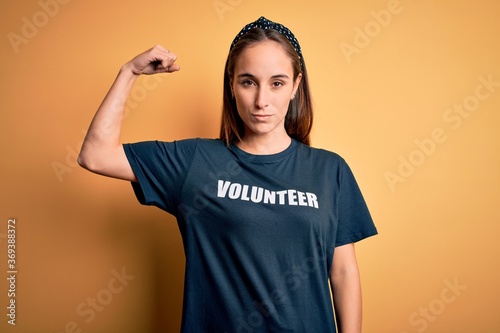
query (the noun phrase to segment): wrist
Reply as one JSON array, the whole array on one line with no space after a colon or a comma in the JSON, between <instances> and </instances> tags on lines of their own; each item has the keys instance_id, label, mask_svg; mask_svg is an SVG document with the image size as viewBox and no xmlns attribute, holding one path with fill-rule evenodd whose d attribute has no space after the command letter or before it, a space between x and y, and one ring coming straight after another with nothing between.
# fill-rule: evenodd
<instances>
[{"instance_id":1,"label":"wrist","mask_svg":"<svg viewBox=\"0 0 500 333\"><path fill-rule=\"evenodd\" d=\"M134 72L134 71L130 63L127 63L121 67L119 71L119 76L125 76L131 79L136 79L142 74L138 73Z\"/></svg>"}]
</instances>

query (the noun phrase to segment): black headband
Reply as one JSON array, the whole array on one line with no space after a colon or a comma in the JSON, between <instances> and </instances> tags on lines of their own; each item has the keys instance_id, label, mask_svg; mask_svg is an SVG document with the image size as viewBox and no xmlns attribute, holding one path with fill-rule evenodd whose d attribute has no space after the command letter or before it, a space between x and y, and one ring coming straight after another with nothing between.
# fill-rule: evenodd
<instances>
[{"instance_id":1,"label":"black headband","mask_svg":"<svg viewBox=\"0 0 500 333\"><path fill-rule=\"evenodd\" d=\"M290 30L281 24L271 21L262 16L257 20L253 22L246 25L237 35L230 46L231 51L235 45L240 39L244 35L250 30L254 28L260 28L266 30L273 29L277 31L287 38L294 48L298 55L300 59L301 67L303 67L303 59L299 42L298 41Z\"/></svg>"}]
</instances>

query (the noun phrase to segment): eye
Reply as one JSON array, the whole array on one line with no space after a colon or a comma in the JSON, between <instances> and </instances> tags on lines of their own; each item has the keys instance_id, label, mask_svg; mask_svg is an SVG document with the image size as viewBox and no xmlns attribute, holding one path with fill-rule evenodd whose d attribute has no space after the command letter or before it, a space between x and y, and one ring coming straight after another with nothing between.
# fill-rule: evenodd
<instances>
[{"instance_id":1,"label":"eye","mask_svg":"<svg viewBox=\"0 0 500 333\"><path fill-rule=\"evenodd\" d=\"M280 81L276 81L272 83L272 86L275 87L280 87L284 85L284 83Z\"/></svg>"},{"instance_id":2,"label":"eye","mask_svg":"<svg viewBox=\"0 0 500 333\"><path fill-rule=\"evenodd\" d=\"M256 84L251 80L245 80L240 83L244 86L253 86Z\"/></svg>"}]
</instances>

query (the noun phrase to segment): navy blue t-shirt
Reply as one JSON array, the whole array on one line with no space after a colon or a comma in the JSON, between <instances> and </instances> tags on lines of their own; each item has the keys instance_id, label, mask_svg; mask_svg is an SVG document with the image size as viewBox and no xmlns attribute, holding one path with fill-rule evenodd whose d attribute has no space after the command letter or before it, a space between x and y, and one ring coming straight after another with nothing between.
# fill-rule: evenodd
<instances>
[{"instance_id":1,"label":"navy blue t-shirt","mask_svg":"<svg viewBox=\"0 0 500 333\"><path fill-rule=\"evenodd\" d=\"M361 240L377 233L364 200L351 171L343 159L335 153L307 146L294 140L286 150L273 155L255 155L247 153L234 146L229 148L218 139L191 139L172 142L151 141L124 145L125 152L138 181L132 184L138 200L143 204L156 206L174 215L177 219L185 250L186 262L182 333L214 332L219 333L295 332L336 332L328 279L335 247Z\"/></svg>"}]
</instances>

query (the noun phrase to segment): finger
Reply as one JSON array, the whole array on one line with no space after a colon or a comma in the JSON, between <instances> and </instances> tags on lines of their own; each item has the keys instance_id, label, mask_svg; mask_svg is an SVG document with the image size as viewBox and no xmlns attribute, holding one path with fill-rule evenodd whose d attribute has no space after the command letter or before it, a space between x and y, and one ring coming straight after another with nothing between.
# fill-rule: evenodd
<instances>
[{"instance_id":1,"label":"finger","mask_svg":"<svg viewBox=\"0 0 500 333\"><path fill-rule=\"evenodd\" d=\"M166 68L166 72L169 73L175 72L180 70L180 66L178 64L174 64L171 66Z\"/></svg>"},{"instance_id":2,"label":"finger","mask_svg":"<svg viewBox=\"0 0 500 333\"><path fill-rule=\"evenodd\" d=\"M169 51L163 55L162 56L162 65L166 66L164 67L170 66L177 60L177 56L173 53Z\"/></svg>"},{"instance_id":3,"label":"finger","mask_svg":"<svg viewBox=\"0 0 500 333\"><path fill-rule=\"evenodd\" d=\"M155 54L165 54L170 53L170 51L161 45L158 44L156 45L147 51L148 52Z\"/></svg>"},{"instance_id":4,"label":"finger","mask_svg":"<svg viewBox=\"0 0 500 333\"><path fill-rule=\"evenodd\" d=\"M162 59L161 64L165 70L167 72L171 72L179 70L180 68L175 62L177 59L176 55L170 52L168 52L166 57Z\"/></svg>"}]
</instances>

